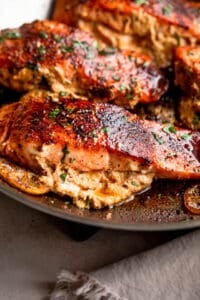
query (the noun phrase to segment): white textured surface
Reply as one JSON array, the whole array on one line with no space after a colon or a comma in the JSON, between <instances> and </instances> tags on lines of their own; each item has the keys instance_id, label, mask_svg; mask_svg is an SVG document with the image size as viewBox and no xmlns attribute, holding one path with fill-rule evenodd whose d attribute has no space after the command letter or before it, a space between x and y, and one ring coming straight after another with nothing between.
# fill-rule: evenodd
<instances>
[{"instance_id":1,"label":"white textured surface","mask_svg":"<svg viewBox=\"0 0 200 300\"><path fill-rule=\"evenodd\" d=\"M23 23L28 22L30 22L36 19L43 19L47 17L49 13L51 6L53 2L52 0L31 0L33 1L27 0L0 0L0 28L10 28L19 26Z\"/></svg>"}]
</instances>

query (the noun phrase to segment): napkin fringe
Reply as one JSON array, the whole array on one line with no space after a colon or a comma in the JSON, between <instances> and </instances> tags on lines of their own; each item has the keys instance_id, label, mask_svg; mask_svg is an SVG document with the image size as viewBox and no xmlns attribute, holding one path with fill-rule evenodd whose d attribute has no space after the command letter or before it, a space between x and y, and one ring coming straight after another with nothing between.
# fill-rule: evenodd
<instances>
[{"instance_id":1,"label":"napkin fringe","mask_svg":"<svg viewBox=\"0 0 200 300\"><path fill-rule=\"evenodd\" d=\"M74 300L78 299L91 300L104 300L102 299L109 300L127 300L116 295L105 286L100 283L99 281L87 274L82 272L77 272L73 273L66 270L63 270L58 276L56 285L54 290L49 299L52 300Z\"/></svg>"}]
</instances>

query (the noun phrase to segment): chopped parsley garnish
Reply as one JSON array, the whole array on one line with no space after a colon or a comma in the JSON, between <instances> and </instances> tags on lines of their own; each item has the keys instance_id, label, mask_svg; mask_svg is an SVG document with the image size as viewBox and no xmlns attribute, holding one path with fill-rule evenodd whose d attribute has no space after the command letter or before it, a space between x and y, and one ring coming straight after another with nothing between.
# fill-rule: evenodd
<instances>
[{"instance_id":1,"label":"chopped parsley garnish","mask_svg":"<svg viewBox=\"0 0 200 300\"><path fill-rule=\"evenodd\" d=\"M75 107L72 107L67 110L69 114L71 114L75 111Z\"/></svg>"},{"instance_id":2,"label":"chopped parsley garnish","mask_svg":"<svg viewBox=\"0 0 200 300\"><path fill-rule=\"evenodd\" d=\"M32 62L28 62L27 64L27 68L33 71L34 71L38 70L38 66L37 63Z\"/></svg>"},{"instance_id":3,"label":"chopped parsley garnish","mask_svg":"<svg viewBox=\"0 0 200 300\"><path fill-rule=\"evenodd\" d=\"M31 122L34 124L39 123L40 122L40 118L36 117L34 119L33 118Z\"/></svg>"},{"instance_id":4,"label":"chopped parsley garnish","mask_svg":"<svg viewBox=\"0 0 200 300\"><path fill-rule=\"evenodd\" d=\"M107 127L103 127L102 130L104 133L108 133L108 128Z\"/></svg>"},{"instance_id":5,"label":"chopped parsley garnish","mask_svg":"<svg viewBox=\"0 0 200 300\"><path fill-rule=\"evenodd\" d=\"M167 158L174 157L178 156L177 155L177 153L175 152L171 152L167 154Z\"/></svg>"},{"instance_id":6,"label":"chopped parsley garnish","mask_svg":"<svg viewBox=\"0 0 200 300\"><path fill-rule=\"evenodd\" d=\"M138 183L136 181L132 181L131 184L136 187L138 186Z\"/></svg>"},{"instance_id":7,"label":"chopped parsley garnish","mask_svg":"<svg viewBox=\"0 0 200 300\"><path fill-rule=\"evenodd\" d=\"M147 0L135 0L134 2L139 5L147 4L148 3Z\"/></svg>"},{"instance_id":8,"label":"chopped parsley garnish","mask_svg":"<svg viewBox=\"0 0 200 300\"><path fill-rule=\"evenodd\" d=\"M60 177L63 182L64 183L68 174L66 173L68 172L62 172L64 173L60 174Z\"/></svg>"},{"instance_id":9,"label":"chopped parsley garnish","mask_svg":"<svg viewBox=\"0 0 200 300\"><path fill-rule=\"evenodd\" d=\"M162 14L168 16L171 14L172 10L173 9L169 6L166 6L162 8Z\"/></svg>"},{"instance_id":10,"label":"chopped parsley garnish","mask_svg":"<svg viewBox=\"0 0 200 300\"><path fill-rule=\"evenodd\" d=\"M119 85L119 90L122 91L123 91L127 89L127 86L126 86L122 84Z\"/></svg>"},{"instance_id":11,"label":"chopped parsley garnish","mask_svg":"<svg viewBox=\"0 0 200 300\"><path fill-rule=\"evenodd\" d=\"M168 195L168 200L171 202L175 202L175 199L173 197L169 196Z\"/></svg>"},{"instance_id":12,"label":"chopped parsley garnish","mask_svg":"<svg viewBox=\"0 0 200 300\"><path fill-rule=\"evenodd\" d=\"M185 134L187 133L183 134L180 136L181 138L182 139L186 141L187 141L191 140L192 136L191 134Z\"/></svg>"},{"instance_id":13,"label":"chopped parsley garnish","mask_svg":"<svg viewBox=\"0 0 200 300\"><path fill-rule=\"evenodd\" d=\"M194 114L192 122L193 125L198 125L199 123L199 116L196 114Z\"/></svg>"},{"instance_id":14,"label":"chopped parsley garnish","mask_svg":"<svg viewBox=\"0 0 200 300\"><path fill-rule=\"evenodd\" d=\"M174 126L170 124L169 125L163 128L163 130L164 132L170 134L168 133L172 133L176 134L176 130Z\"/></svg>"},{"instance_id":15,"label":"chopped parsley garnish","mask_svg":"<svg viewBox=\"0 0 200 300\"><path fill-rule=\"evenodd\" d=\"M86 55L86 58L90 60L94 58L95 57L95 53L92 51L88 51Z\"/></svg>"},{"instance_id":16,"label":"chopped parsley garnish","mask_svg":"<svg viewBox=\"0 0 200 300\"><path fill-rule=\"evenodd\" d=\"M65 45L61 45L63 46L60 46L60 49L62 53L72 53L73 51L73 47Z\"/></svg>"},{"instance_id":17,"label":"chopped parsley garnish","mask_svg":"<svg viewBox=\"0 0 200 300\"><path fill-rule=\"evenodd\" d=\"M41 31L39 34L42 39L47 39L48 38L48 34L44 31Z\"/></svg>"},{"instance_id":18,"label":"chopped parsley garnish","mask_svg":"<svg viewBox=\"0 0 200 300\"><path fill-rule=\"evenodd\" d=\"M176 39L177 45L178 47L180 44L180 37L177 33L176 31L174 34L174 38Z\"/></svg>"},{"instance_id":19,"label":"chopped parsley garnish","mask_svg":"<svg viewBox=\"0 0 200 300\"><path fill-rule=\"evenodd\" d=\"M65 91L60 91L59 94L60 97L63 97L67 95L67 92Z\"/></svg>"},{"instance_id":20,"label":"chopped parsley garnish","mask_svg":"<svg viewBox=\"0 0 200 300\"><path fill-rule=\"evenodd\" d=\"M58 43L62 41L63 39L63 37L56 34L54 34L53 37L54 41Z\"/></svg>"},{"instance_id":21,"label":"chopped parsley garnish","mask_svg":"<svg viewBox=\"0 0 200 300\"><path fill-rule=\"evenodd\" d=\"M69 153L68 146L66 146L68 145L64 146L63 150L62 148L63 156L61 160L61 163L64 163L66 155L70 154Z\"/></svg>"},{"instance_id":22,"label":"chopped parsley garnish","mask_svg":"<svg viewBox=\"0 0 200 300\"><path fill-rule=\"evenodd\" d=\"M145 68L150 66L150 61L145 61L143 64L144 69Z\"/></svg>"},{"instance_id":23,"label":"chopped parsley garnish","mask_svg":"<svg viewBox=\"0 0 200 300\"><path fill-rule=\"evenodd\" d=\"M132 55L128 55L128 58L131 63L133 60L133 56Z\"/></svg>"},{"instance_id":24,"label":"chopped parsley garnish","mask_svg":"<svg viewBox=\"0 0 200 300\"><path fill-rule=\"evenodd\" d=\"M98 49L100 46L98 41L94 41L92 44L93 47Z\"/></svg>"},{"instance_id":25,"label":"chopped parsley garnish","mask_svg":"<svg viewBox=\"0 0 200 300\"><path fill-rule=\"evenodd\" d=\"M52 119L56 117L57 117L60 112L60 109L58 108L57 108L53 109L53 110L49 112L49 118Z\"/></svg>"},{"instance_id":26,"label":"chopped parsley garnish","mask_svg":"<svg viewBox=\"0 0 200 300\"><path fill-rule=\"evenodd\" d=\"M46 48L43 46L41 46L37 48L37 53L40 55L42 55L46 54Z\"/></svg>"},{"instance_id":27,"label":"chopped parsley garnish","mask_svg":"<svg viewBox=\"0 0 200 300\"><path fill-rule=\"evenodd\" d=\"M164 144L164 140L163 142L162 138L159 137L158 134L157 134L154 132L152 132L152 134L155 140L160 144Z\"/></svg>"},{"instance_id":28,"label":"chopped parsley garnish","mask_svg":"<svg viewBox=\"0 0 200 300\"><path fill-rule=\"evenodd\" d=\"M81 48L85 50L87 47L88 49L88 45L89 46L87 42L83 41L74 40L73 43L74 48Z\"/></svg>"},{"instance_id":29,"label":"chopped parsley garnish","mask_svg":"<svg viewBox=\"0 0 200 300\"><path fill-rule=\"evenodd\" d=\"M129 100L133 99L133 94L132 93L128 93L126 96L127 100Z\"/></svg>"},{"instance_id":30,"label":"chopped parsley garnish","mask_svg":"<svg viewBox=\"0 0 200 300\"><path fill-rule=\"evenodd\" d=\"M112 47L109 47L102 49L98 51L100 55L111 55L116 53L116 48Z\"/></svg>"},{"instance_id":31,"label":"chopped parsley garnish","mask_svg":"<svg viewBox=\"0 0 200 300\"><path fill-rule=\"evenodd\" d=\"M6 39L19 39L21 37L21 33L17 31L13 31L15 32L6 32L2 33L2 35L0 37L0 43L4 41Z\"/></svg>"},{"instance_id":32,"label":"chopped parsley garnish","mask_svg":"<svg viewBox=\"0 0 200 300\"><path fill-rule=\"evenodd\" d=\"M113 75L112 78L113 80L118 81L120 80L120 76L116 75Z\"/></svg>"},{"instance_id":33,"label":"chopped parsley garnish","mask_svg":"<svg viewBox=\"0 0 200 300\"><path fill-rule=\"evenodd\" d=\"M16 31L14 32L8 32L5 34L5 38L12 39L17 39L21 37L21 36L20 32Z\"/></svg>"},{"instance_id":34,"label":"chopped parsley garnish","mask_svg":"<svg viewBox=\"0 0 200 300\"><path fill-rule=\"evenodd\" d=\"M75 160L75 158L70 157L69 159L69 163L73 163Z\"/></svg>"}]
</instances>

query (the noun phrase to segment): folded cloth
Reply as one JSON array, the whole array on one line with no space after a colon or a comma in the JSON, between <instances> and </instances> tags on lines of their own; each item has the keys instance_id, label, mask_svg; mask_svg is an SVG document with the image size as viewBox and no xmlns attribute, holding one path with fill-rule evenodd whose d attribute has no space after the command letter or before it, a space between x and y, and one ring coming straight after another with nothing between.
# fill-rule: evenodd
<instances>
[{"instance_id":1,"label":"folded cloth","mask_svg":"<svg viewBox=\"0 0 200 300\"><path fill-rule=\"evenodd\" d=\"M50 300L74 300L78 299L91 300L133 300L157 299L168 300L178 299L187 300L200 300L200 230L197 230L153 249L125 259L88 274L81 272L72 273L65 270L60 273L54 290L50 297Z\"/></svg>"}]
</instances>

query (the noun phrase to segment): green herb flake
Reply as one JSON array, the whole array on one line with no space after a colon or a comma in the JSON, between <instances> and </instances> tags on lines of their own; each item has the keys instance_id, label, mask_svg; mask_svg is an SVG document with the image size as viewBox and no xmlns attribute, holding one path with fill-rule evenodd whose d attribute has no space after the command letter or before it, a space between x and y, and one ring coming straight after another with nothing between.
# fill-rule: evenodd
<instances>
[{"instance_id":1,"label":"green herb flake","mask_svg":"<svg viewBox=\"0 0 200 300\"><path fill-rule=\"evenodd\" d=\"M128 117L126 116L122 116L121 119L122 122L127 122L128 121Z\"/></svg>"},{"instance_id":2,"label":"green herb flake","mask_svg":"<svg viewBox=\"0 0 200 300\"><path fill-rule=\"evenodd\" d=\"M173 9L169 6L166 6L162 8L162 14L168 16L171 14L172 10Z\"/></svg>"},{"instance_id":3,"label":"green herb flake","mask_svg":"<svg viewBox=\"0 0 200 300\"><path fill-rule=\"evenodd\" d=\"M32 62L28 62L27 64L27 68L33 71L37 71L38 70L38 66L37 63Z\"/></svg>"},{"instance_id":4,"label":"green herb flake","mask_svg":"<svg viewBox=\"0 0 200 300\"><path fill-rule=\"evenodd\" d=\"M116 53L116 48L112 47L108 47L104 49L102 49L98 51L100 55L105 55L103 56L107 55L111 55Z\"/></svg>"},{"instance_id":5,"label":"green herb flake","mask_svg":"<svg viewBox=\"0 0 200 300\"><path fill-rule=\"evenodd\" d=\"M194 114L192 122L193 125L198 125L199 123L199 116L196 114Z\"/></svg>"},{"instance_id":6,"label":"green herb flake","mask_svg":"<svg viewBox=\"0 0 200 300\"><path fill-rule=\"evenodd\" d=\"M74 48L81 48L85 50L88 49L88 45L89 46L87 42L83 41L73 40L73 44Z\"/></svg>"},{"instance_id":7,"label":"green herb flake","mask_svg":"<svg viewBox=\"0 0 200 300\"><path fill-rule=\"evenodd\" d=\"M133 98L133 94L132 93L128 93L126 96L127 101L128 100L132 100Z\"/></svg>"},{"instance_id":8,"label":"green herb flake","mask_svg":"<svg viewBox=\"0 0 200 300\"><path fill-rule=\"evenodd\" d=\"M143 63L143 67L146 68L150 66L150 61L146 61Z\"/></svg>"},{"instance_id":9,"label":"green herb flake","mask_svg":"<svg viewBox=\"0 0 200 300\"><path fill-rule=\"evenodd\" d=\"M181 39L179 35L178 35L176 31L174 34L174 37L176 41L177 46L180 46Z\"/></svg>"},{"instance_id":10,"label":"green herb flake","mask_svg":"<svg viewBox=\"0 0 200 300\"><path fill-rule=\"evenodd\" d=\"M59 94L60 97L63 97L67 95L67 92L65 91L60 91Z\"/></svg>"},{"instance_id":11,"label":"green herb flake","mask_svg":"<svg viewBox=\"0 0 200 300\"><path fill-rule=\"evenodd\" d=\"M60 112L60 109L58 108L57 108L53 109L53 110L49 112L49 118L52 119L56 117L57 117Z\"/></svg>"},{"instance_id":12,"label":"green herb flake","mask_svg":"<svg viewBox=\"0 0 200 300\"><path fill-rule=\"evenodd\" d=\"M68 174L66 173L68 172L62 172L64 173L60 174L60 177L63 183L64 183Z\"/></svg>"},{"instance_id":13,"label":"green herb flake","mask_svg":"<svg viewBox=\"0 0 200 300\"><path fill-rule=\"evenodd\" d=\"M131 63L133 60L133 56L132 55L128 55L128 58Z\"/></svg>"},{"instance_id":14,"label":"green herb flake","mask_svg":"<svg viewBox=\"0 0 200 300\"><path fill-rule=\"evenodd\" d=\"M66 155L68 155L70 153L68 149L68 146L67 145L63 147L65 148L62 149L63 155L61 161L61 163L64 163Z\"/></svg>"},{"instance_id":15,"label":"green herb flake","mask_svg":"<svg viewBox=\"0 0 200 300\"><path fill-rule=\"evenodd\" d=\"M101 130L105 133L107 134L108 132L108 128L107 127L103 127Z\"/></svg>"},{"instance_id":16,"label":"green herb flake","mask_svg":"<svg viewBox=\"0 0 200 300\"><path fill-rule=\"evenodd\" d=\"M1 44L4 40L4 38L1 34L0 38L0 42Z\"/></svg>"},{"instance_id":17,"label":"green herb flake","mask_svg":"<svg viewBox=\"0 0 200 300\"><path fill-rule=\"evenodd\" d=\"M190 134L185 134L187 133L183 134L179 137L182 137L180 138L186 141L188 141L192 139L192 135Z\"/></svg>"},{"instance_id":18,"label":"green herb flake","mask_svg":"<svg viewBox=\"0 0 200 300\"><path fill-rule=\"evenodd\" d=\"M75 158L70 157L69 159L69 163L73 163L75 160Z\"/></svg>"},{"instance_id":19,"label":"green herb flake","mask_svg":"<svg viewBox=\"0 0 200 300\"><path fill-rule=\"evenodd\" d=\"M94 130L91 132L91 136L94 138L97 138L98 137L97 132L98 131Z\"/></svg>"},{"instance_id":20,"label":"green herb flake","mask_svg":"<svg viewBox=\"0 0 200 300\"><path fill-rule=\"evenodd\" d=\"M85 200L85 205L86 207L90 207L90 197L88 195Z\"/></svg>"},{"instance_id":21,"label":"green herb flake","mask_svg":"<svg viewBox=\"0 0 200 300\"><path fill-rule=\"evenodd\" d=\"M13 31L15 32L8 32L5 34L5 38L12 39L19 39L21 37L21 33L17 31Z\"/></svg>"},{"instance_id":22,"label":"green herb flake","mask_svg":"<svg viewBox=\"0 0 200 300\"><path fill-rule=\"evenodd\" d=\"M167 126L163 128L163 131L168 134L172 133L176 134L176 130L174 126L170 124L170 125Z\"/></svg>"},{"instance_id":23,"label":"green herb flake","mask_svg":"<svg viewBox=\"0 0 200 300\"><path fill-rule=\"evenodd\" d=\"M175 199L173 197L169 196L166 198L171 202L175 202Z\"/></svg>"},{"instance_id":24,"label":"green herb flake","mask_svg":"<svg viewBox=\"0 0 200 300\"><path fill-rule=\"evenodd\" d=\"M73 51L73 47L67 46L68 45L63 45L59 47L61 48L60 49L62 53L72 53Z\"/></svg>"},{"instance_id":25,"label":"green herb flake","mask_svg":"<svg viewBox=\"0 0 200 300\"><path fill-rule=\"evenodd\" d=\"M139 5L147 4L148 3L147 0L135 0L134 2Z\"/></svg>"},{"instance_id":26,"label":"green herb flake","mask_svg":"<svg viewBox=\"0 0 200 300\"><path fill-rule=\"evenodd\" d=\"M131 184L136 187L138 187L138 183L136 181L132 181Z\"/></svg>"},{"instance_id":27,"label":"green herb flake","mask_svg":"<svg viewBox=\"0 0 200 300\"><path fill-rule=\"evenodd\" d=\"M163 138L161 138L154 132L152 132L152 134L154 138L160 145L165 143L164 142L162 139Z\"/></svg>"},{"instance_id":28,"label":"green herb flake","mask_svg":"<svg viewBox=\"0 0 200 300\"><path fill-rule=\"evenodd\" d=\"M36 117L37 118L32 119L31 123L35 124L40 122L40 119Z\"/></svg>"},{"instance_id":29,"label":"green herb flake","mask_svg":"<svg viewBox=\"0 0 200 300\"><path fill-rule=\"evenodd\" d=\"M167 155L168 158L172 157L176 157L177 155L177 153L175 152L171 152L167 154Z\"/></svg>"},{"instance_id":30,"label":"green herb flake","mask_svg":"<svg viewBox=\"0 0 200 300\"><path fill-rule=\"evenodd\" d=\"M119 87L119 91L121 91L121 92L127 89L127 86L126 86L122 84L120 84Z\"/></svg>"},{"instance_id":31,"label":"green herb flake","mask_svg":"<svg viewBox=\"0 0 200 300\"><path fill-rule=\"evenodd\" d=\"M69 114L71 114L75 111L75 107L72 107L67 110Z\"/></svg>"},{"instance_id":32,"label":"green herb flake","mask_svg":"<svg viewBox=\"0 0 200 300\"><path fill-rule=\"evenodd\" d=\"M159 201L161 199L162 195L160 192L157 196L158 198Z\"/></svg>"},{"instance_id":33,"label":"green herb flake","mask_svg":"<svg viewBox=\"0 0 200 300\"><path fill-rule=\"evenodd\" d=\"M113 75L112 78L114 81L119 81L120 80L120 76L116 75Z\"/></svg>"},{"instance_id":34,"label":"green herb flake","mask_svg":"<svg viewBox=\"0 0 200 300\"><path fill-rule=\"evenodd\" d=\"M95 40L94 42L93 40L92 46L97 49L101 46L100 45L99 42Z\"/></svg>"},{"instance_id":35,"label":"green herb flake","mask_svg":"<svg viewBox=\"0 0 200 300\"><path fill-rule=\"evenodd\" d=\"M88 51L86 55L86 58L90 60L94 58L95 57L95 53L92 51Z\"/></svg>"},{"instance_id":36,"label":"green herb flake","mask_svg":"<svg viewBox=\"0 0 200 300\"><path fill-rule=\"evenodd\" d=\"M48 38L48 34L44 31L41 31L39 34L39 36L43 39L47 39Z\"/></svg>"},{"instance_id":37,"label":"green herb flake","mask_svg":"<svg viewBox=\"0 0 200 300\"><path fill-rule=\"evenodd\" d=\"M54 34L53 37L54 41L58 43L60 43L63 39L63 37L56 34Z\"/></svg>"},{"instance_id":38,"label":"green herb flake","mask_svg":"<svg viewBox=\"0 0 200 300\"><path fill-rule=\"evenodd\" d=\"M42 55L46 54L46 48L43 46L41 46L37 48L37 53L40 55Z\"/></svg>"},{"instance_id":39,"label":"green herb flake","mask_svg":"<svg viewBox=\"0 0 200 300\"><path fill-rule=\"evenodd\" d=\"M71 125L69 122L65 122L60 124L63 128L65 128Z\"/></svg>"}]
</instances>

